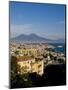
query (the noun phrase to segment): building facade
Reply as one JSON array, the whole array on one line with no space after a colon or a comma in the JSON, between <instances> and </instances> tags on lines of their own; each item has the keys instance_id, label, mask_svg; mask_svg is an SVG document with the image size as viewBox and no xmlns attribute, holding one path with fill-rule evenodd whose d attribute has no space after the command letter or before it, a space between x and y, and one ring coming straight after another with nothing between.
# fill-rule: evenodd
<instances>
[{"instance_id":1,"label":"building facade","mask_svg":"<svg viewBox=\"0 0 68 90\"><path fill-rule=\"evenodd\" d=\"M22 56L32 56L37 57L38 51L37 49L31 49L33 48L28 49L24 48L26 49L20 49L16 50L19 51L19 55Z\"/></svg>"},{"instance_id":2,"label":"building facade","mask_svg":"<svg viewBox=\"0 0 68 90\"><path fill-rule=\"evenodd\" d=\"M18 64L19 66L20 64L21 70L21 74L26 73L34 73L34 72L40 75L42 75L43 74L44 66L43 60L40 58L34 58L27 56L18 56L17 58L18 62L17 60Z\"/></svg>"}]
</instances>

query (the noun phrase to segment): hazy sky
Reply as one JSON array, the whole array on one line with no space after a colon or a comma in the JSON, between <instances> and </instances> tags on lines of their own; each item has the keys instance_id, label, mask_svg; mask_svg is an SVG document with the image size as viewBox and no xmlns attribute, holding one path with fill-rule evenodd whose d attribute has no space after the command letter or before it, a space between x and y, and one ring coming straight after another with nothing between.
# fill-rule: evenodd
<instances>
[{"instance_id":1,"label":"hazy sky","mask_svg":"<svg viewBox=\"0 0 68 90\"><path fill-rule=\"evenodd\" d=\"M65 6L63 5L44 4L28 3L14 2L10 2L10 27L11 37L15 37L21 34L25 34L36 33L36 34L41 36L44 37L52 39L57 39L66 37L65 36Z\"/></svg>"}]
</instances>

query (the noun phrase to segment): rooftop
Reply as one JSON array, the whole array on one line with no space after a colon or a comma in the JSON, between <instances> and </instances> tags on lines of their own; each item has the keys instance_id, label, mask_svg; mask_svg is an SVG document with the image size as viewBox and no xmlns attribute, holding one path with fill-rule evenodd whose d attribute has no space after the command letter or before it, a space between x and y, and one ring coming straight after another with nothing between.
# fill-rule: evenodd
<instances>
[{"instance_id":1,"label":"rooftop","mask_svg":"<svg viewBox=\"0 0 68 90\"><path fill-rule=\"evenodd\" d=\"M34 58L29 56L17 56L17 61L25 61L30 60L34 60Z\"/></svg>"}]
</instances>

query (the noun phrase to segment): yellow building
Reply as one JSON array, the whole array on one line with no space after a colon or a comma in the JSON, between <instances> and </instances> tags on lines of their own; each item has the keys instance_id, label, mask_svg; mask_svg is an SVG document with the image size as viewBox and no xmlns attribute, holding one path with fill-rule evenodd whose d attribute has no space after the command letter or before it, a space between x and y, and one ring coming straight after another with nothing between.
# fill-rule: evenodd
<instances>
[{"instance_id":1,"label":"yellow building","mask_svg":"<svg viewBox=\"0 0 68 90\"><path fill-rule=\"evenodd\" d=\"M42 59L40 58L33 58L29 56L17 56L17 59L18 63L21 67L21 74L26 73L31 73L36 72L37 74L42 75L43 74L44 64Z\"/></svg>"},{"instance_id":2,"label":"yellow building","mask_svg":"<svg viewBox=\"0 0 68 90\"><path fill-rule=\"evenodd\" d=\"M19 55L22 56L32 56L37 57L38 53L38 50L36 49L31 49L33 48L28 49L24 48L26 49L20 49L16 50L19 51Z\"/></svg>"}]
</instances>

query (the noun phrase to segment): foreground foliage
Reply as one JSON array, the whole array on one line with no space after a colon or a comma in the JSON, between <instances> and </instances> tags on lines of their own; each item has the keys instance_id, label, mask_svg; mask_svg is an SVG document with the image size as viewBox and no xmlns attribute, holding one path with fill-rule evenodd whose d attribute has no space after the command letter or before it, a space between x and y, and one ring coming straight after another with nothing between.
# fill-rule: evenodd
<instances>
[{"instance_id":1,"label":"foreground foliage","mask_svg":"<svg viewBox=\"0 0 68 90\"><path fill-rule=\"evenodd\" d=\"M20 73L20 67L17 63L17 58L13 56L11 58L11 63L10 74L11 72L10 77L11 77L10 80L10 88L19 88L34 87L46 86L50 86L65 85L66 83L66 65L65 64L59 65L50 65L46 67L45 66L44 73L42 76L35 74L37 73L30 73L32 74L29 73L20 75L22 74L18 73L19 71Z\"/></svg>"}]
</instances>

